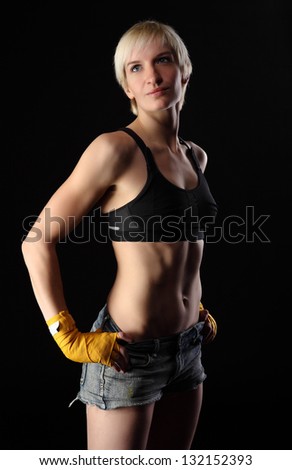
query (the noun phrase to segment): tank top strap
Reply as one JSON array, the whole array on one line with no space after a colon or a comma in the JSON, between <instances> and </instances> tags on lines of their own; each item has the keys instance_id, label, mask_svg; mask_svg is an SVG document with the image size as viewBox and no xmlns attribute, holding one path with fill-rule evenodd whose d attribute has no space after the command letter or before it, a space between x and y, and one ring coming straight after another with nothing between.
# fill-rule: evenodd
<instances>
[{"instance_id":1,"label":"tank top strap","mask_svg":"<svg viewBox=\"0 0 292 470\"><path fill-rule=\"evenodd\" d=\"M147 166L149 169L153 170L156 168L154 160L150 149L146 145L139 135L134 131L131 129L127 127L122 127L118 129L125 132L133 138L142 152L145 158Z\"/></svg>"},{"instance_id":2,"label":"tank top strap","mask_svg":"<svg viewBox=\"0 0 292 470\"><path fill-rule=\"evenodd\" d=\"M201 170L198 158L197 157L194 150L185 140L180 137L179 138L180 143L186 146L188 150L192 160L191 164L193 162L197 170Z\"/></svg>"}]
</instances>

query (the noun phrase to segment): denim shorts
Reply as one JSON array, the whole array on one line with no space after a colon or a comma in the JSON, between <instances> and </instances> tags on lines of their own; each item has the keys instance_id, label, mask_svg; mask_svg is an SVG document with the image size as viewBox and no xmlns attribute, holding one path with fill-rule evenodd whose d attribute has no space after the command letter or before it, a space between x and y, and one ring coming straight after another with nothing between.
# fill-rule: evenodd
<instances>
[{"instance_id":1,"label":"denim shorts","mask_svg":"<svg viewBox=\"0 0 292 470\"><path fill-rule=\"evenodd\" d=\"M177 334L161 338L145 340L125 345L130 359L130 369L124 373L119 373L111 367L98 363L83 363L80 381L80 388L76 397L69 406L77 399L86 404L95 405L102 410L148 404L160 400L164 393L188 391L196 388L205 380L206 376L201 360L202 329L205 322L199 322L193 326ZM97 318L92 327L91 331L101 328L105 331L121 331L111 318L106 305L99 312Z\"/></svg>"}]
</instances>

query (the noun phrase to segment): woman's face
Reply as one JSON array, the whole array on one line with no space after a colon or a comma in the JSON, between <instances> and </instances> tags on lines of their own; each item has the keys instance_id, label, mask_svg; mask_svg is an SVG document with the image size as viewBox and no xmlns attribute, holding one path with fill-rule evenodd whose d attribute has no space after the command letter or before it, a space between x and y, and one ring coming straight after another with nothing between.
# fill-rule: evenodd
<instances>
[{"instance_id":1,"label":"woman's face","mask_svg":"<svg viewBox=\"0 0 292 470\"><path fill-rule=\"evenodd\" d=\"M149 43L143 48L134 48L125 65L126 76L127 84L125 90L128 97L135 100L138 108L151 112L167 109L175 105L179 102L182 95L183 81L181 73L171 48L162 44L158 39Z\"/></svg>"}]
</instances>

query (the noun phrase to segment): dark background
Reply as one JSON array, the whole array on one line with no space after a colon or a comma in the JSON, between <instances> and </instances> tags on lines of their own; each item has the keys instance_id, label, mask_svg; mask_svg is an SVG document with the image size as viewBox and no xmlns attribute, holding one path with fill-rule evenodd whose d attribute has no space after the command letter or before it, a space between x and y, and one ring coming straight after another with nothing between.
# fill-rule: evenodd
<instances>
[{"instance_id":1,"label":"dark background","mask_svg":"<svg viewBox=\"0 0 292 470\"><path fill-rule=\"evenodd\" d=\"M32 221L51 195L70 173L86 146L99 134L126 125L132 120L128 100L115 81L112 64L114 49L122 33L136 21L152 18L169 23L179 32L189 49L194 69L181 117L181 137L195 141L205 149L209 157L206 175L219 207L218 228L223 233L215 241L206 243L202 272L204 303L218 321L218 335L215 342L204 349L204 364L208 375L201 417L193 449L290 449L291 444L288 430L291 418L291 362L289 324L291 313L289 276L291 271L288 257L290 246L289 225L291 206L289 196L291 168L291 9L288 2L268 1L193 1L191 6L163 4L150 6L125 4L119 13L114 5L91 2L64 5L48 2L12 8L6 19L9 24L5 45L8 83L3 89L3 100L7 106L4 140L7 144L4 157L8 164L7 199L13 203L3 231L10 243L2 249L8 268L3 274L10 284L3 289L2 351L1 422L1 449L86 449L85 406L79 402L68 408L78 391L81 366L66 359L51 338L35 300L20 249L21 241ZM69 306L80 330L87 331L104 302L114 276L115 263L110 246L91 241L86 243L67 243L59 246L65 289ZM246 213L251 207L255 218L267 216L260 230L253 231Z\"/></svg>"}]
</instances>

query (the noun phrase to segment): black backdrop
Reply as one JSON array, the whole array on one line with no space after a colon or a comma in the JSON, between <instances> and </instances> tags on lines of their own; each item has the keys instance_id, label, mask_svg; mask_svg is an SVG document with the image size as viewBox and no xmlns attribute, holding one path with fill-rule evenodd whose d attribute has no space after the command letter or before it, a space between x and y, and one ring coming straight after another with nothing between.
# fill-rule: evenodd
<instances>
[{"instance_id":1,"label":"black backdrop","mask_svg":"<svg viewBox=\"0 0 292 470\"><path fill-rule=\"evenodd\" d=\"M88 2L64 5L48 2L18 7L6 17L10 24L6 42L8 83L2 93L7 109L8 132L3 135L7 145L4 157L12 174L7 180L7 199L13 202L3 231L10 244L2 250L9 268L3 273L10 286L3 291L2 351L1 448L6 449L86 449L85 408L79 401L68 409L78 390L81 365L66 360L51 339L35 300L19 246L30 222L39 212L51 194L68 175L86 147L98 134L128 124L132 118L127 99L115 81L112 64L114 49L121 34L136 21L147 18L159 19L174 26L186 42L194 65L194 70L181 118L181 136L196 142L208 152L209 160L206 175L219 206L218 236L206 244L202 270L205 304L217 319L219 332L215 342L204 349L204 362L207 374L203 409L193 449L289 449L291 443L285 428L290 422L291 409L289 327L289 266L288 262L289 188L291 169L291 8L278 1L194 1L190 7L172 7L168 4L153 7L124 5L120 14L113 5ZM68 303L80 329L87 330L104 302L114 276L115 264L110 245L99 245L91 239L88 243L65 243L59 249Z\"/></svg>"}]
</instances>

